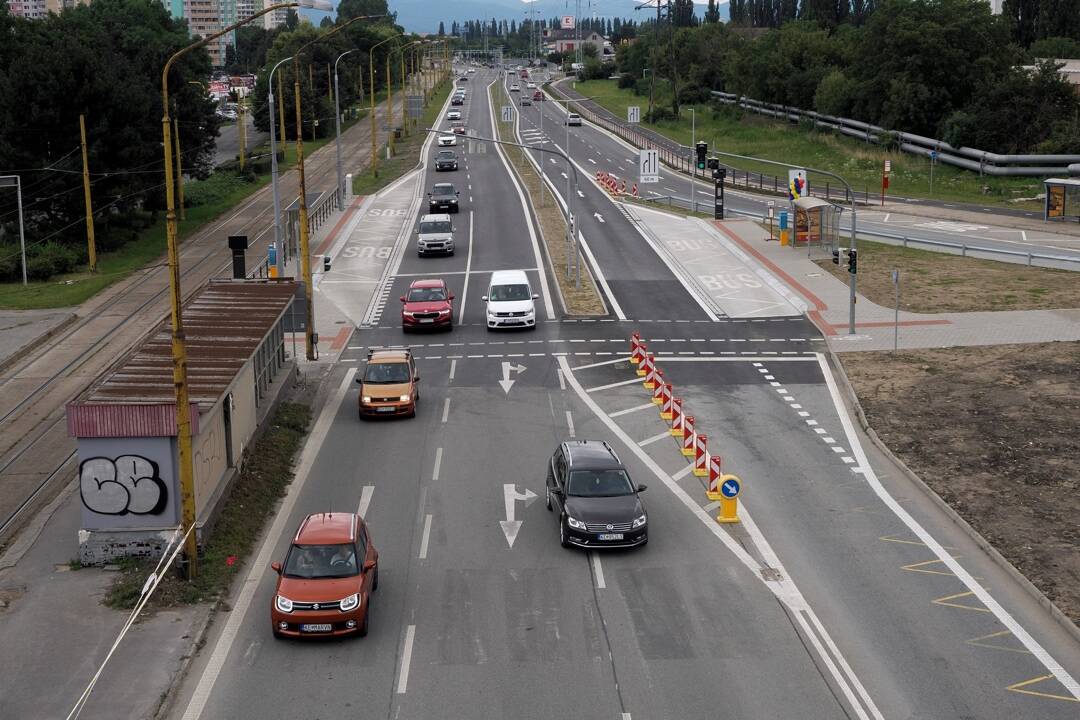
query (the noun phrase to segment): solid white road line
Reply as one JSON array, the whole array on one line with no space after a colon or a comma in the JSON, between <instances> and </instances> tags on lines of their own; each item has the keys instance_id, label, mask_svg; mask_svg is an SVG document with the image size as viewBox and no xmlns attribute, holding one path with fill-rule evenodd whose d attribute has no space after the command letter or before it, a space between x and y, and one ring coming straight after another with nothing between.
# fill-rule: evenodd
<instances>
[{"instance_id":1,"label":"solid white road line","mask_svg":"<svg viewBox=\"0 0 1080 720\"><path fill-rule=\"evenodd\" d=\"M639 378L635 377L628 380L621 381L600 386L593 387L586 390L586 392L590 393L641 382Z\"/></svg>"},{"instance_id":2,"label":"solid white road line","mask_svg":"<svg viewBox=\"0 0 1080 720\"><path fill-rule=\"evenodd\" d=\"M590 551L590 557L595 577L596 585L597 589L603 589L607 588L599 555L596 551Z\"/></svg>"},{"instance_id":3,"label":"solid white road line","mask_svg":"<svg viewBox=\"0 0 1080 720\"><path fill-rule=\"evenodd\" d=\"M570 410L565 411L566 419L568 427L568 433L570 438L575 438L575 430L572 415Z\"/></svg>"},{"instance_id":4,"label":"solid white road line","mask_svg":"<svg viewBox=\"0 0 1080 720\"><path fill-rule=\"evenodd\" d=\"M253 561L244 577L237 599L198 681L183 715L183 720L198 720L202 715L215 683L221 672L241 625L250 609L257 587L271 560L277 540L281 537L324 441L345 396L352 384L357 369L350 368L332 397L323 408L301 453L295 476L269 530L266 534Z\"/></svg>"},{"instance_id":5,"label":"solid white road line","mask_svg":"<svg viewBox=\"0 0 1080 720\"><path fill-rule=\"evenodd\" d=\"M432 476L432 480L435 481L439 480L439 476L440 472L443 453L443 447L437 447Z\"/></svg>"},{"instance_id":6,"label":"solid white road line","mask_svg":"<svg viewBox=\"0 0 1080 720\"><path fill-rule=\"evenodd\" d=\"M664 431L656 435L641 441L637 443L639 447L644 447L661 440L665 438L669 438L673 437L669 431Z\"/></svg>"},{"instance_id":7,"label":"solid white road line","mask_svg":"<svg viewBox=\"0 0 1080 720\"><path fill-rule=\"evenodd\" d=\"M469 226L467 262L462 293L458 323L459 325L464 323L464 317L465 313L469 279L471 271L471 265L473 246L473 231L474 227L473 210L470 210L469 217Z\"/></svg>"},{"instance_id":8,"label":"solid white road line","mask_svg":"<svg viewBox=\"0 0 1080 720\"><path fill-rule=\"evenodd\" d=\"M448 396L444 401L444 405L441 420L442 423L446 423L448 418L448 414L450 405L450 399Z\"/></svg>"},{"instance_id":9,"label":"solid white road line","mask_svg":"<svg viewBox=\"0 0 1080 720\"><path fill-rule=\"evenodd\" d=\"M457 360L453 359L451 362L449 374L449 380L452 381L455 379L456 369L456 364Z\"/></svg>"},{"instance_id":10,"label":"solid white road line","mask_svg":"<svg viewBox=\"0 0 1080 720\"><path fill-rule=\"evenodd\" d=\"M882 501L977 598L1071 694L1075 699L1080 700L1080 684L1040 645L940 543L892 497L881 484L867 458L855 431L825 356L819 353L817 358L849 444L859 464L859 468L870 486Z\"/></svg>"},{"instance_id":11,"label":"solid white road line","mask_svg":"<svg viewBox=\"0 0 1080 720\"><path fill-rule=\"evenodd\" d=\"M365 518L371 502L374 489L376 489L371 485L367 485L362 488L362 492L357 511L357 514L363 518Z\"/></svg>"},{"instance_id":12,"label":"solid white road line","mask_svg":"<svg viewBox=\"0 0 1080 720\"><path fill-rule=\"evenodd\" d=\"M432 514L426 514L418 557L418 559L423 560L427 558L430 536L432 520Z\"/></svg>"},{"instance_id":13,"label":"solid white road line","mask_svg":"<svg viewBox=\"0 0 1080 720\"><path fill-rule=\"evenodd\" d=\"M610 287L606 278L603 273L601 268L579 229L578 236L581 247L593 269L595 275L610 303L612 311L614 312L619 320L626 320L627 318Z\"/></svg>"},{"instance_id":14,"label":"solid white road line","mask_svg":"<svg viewBox=\"0 0 1080 720\"><path fill-rule=\"evenodd\" d=\"M652 402L610 413L607 416L611 418L619 417L624 415L642 410L657 407ZM565 358L560 356L558 361L562 362ZM576 384L576 379L573 380Z\"/></svg>"},{"instance_id":15,"label":"solid white road line","mask_svg":"<svg viewBox=\"0 0 1080 720\"><path fill-rule=\"evenodd\" d=\"M670 476L672 480L676 481L680 480L690 474L694 468L694 463L687 463L687 465L675 473Z\"/></svg>"},{"instance_id":16,"label":"solid white road line","mask_svg":"<svg viewBox=\"0 0 1080 720\"><path fill-rule=\"evenodd\" d=\"M607 360L589 364L576 366L573 367L573 371L577 371L624 362L626 362L629 358L629 353L621 355L622 356L612 360Z\"/></svg>"},{"instance_id":17,"label":"solid white road line","mask_svg":"<svg viewBox=\"0 0 1080 720\"><path fill-rule=\"evenodd\" d=\"M557 368L557 375L560 387L560 390L565 391L566 388L562 370Z\"/></svg>"},{"instance_id":18,"label":"solid white road line","mask_svg":"<svg viewBox=\"0 0 1080 720\"><path fill-rule=\"evenodd\" d=\"M407 689L407 685L415 636L416 625L408 625L404 642L402 657L401 667L399 671L396 694L405 694Z\"/></svg>"}]
</instances>

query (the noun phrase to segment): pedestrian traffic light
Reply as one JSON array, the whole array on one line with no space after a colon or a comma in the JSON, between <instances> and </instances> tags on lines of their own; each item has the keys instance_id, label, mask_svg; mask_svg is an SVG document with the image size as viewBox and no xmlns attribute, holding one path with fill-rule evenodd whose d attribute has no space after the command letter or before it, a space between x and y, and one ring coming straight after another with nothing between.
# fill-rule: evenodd
<instances>
[{"instance_id":1,"label":"pedestrian traffic light","mask_svg":"<svg viewBox=\"0 0 1080 720\"><path fill-rule=\"evenodd\" d=\"M848 267L849 273L854 274L857 272L857 251L853 248L848 250Z\"/></svg>"},{"instance_id":2,"label":"pedestrian traffic light","mask_svg":"<svg viewBox=\"0 0 1080 720\"><path fill-rule=\"evenodd\" d=\"M832 259L833 263L839 265L840 263L840 250L835 248L832 252Z\"/></svg>"},{"instance_id":3,"label":"pedestrian traffic light","mask_svg":"<svg viewBox=\"0 0 1080 720\"><path fill-rule=\"evenodd\" d=\"M706 165L708 146L706 142L698 142L695 147L696 151L697 170L706 170Z\"/></svg>"},{"instance_id":4,"label":"pedestrian traffic light","mask_svg":"<svg viewBox=\"0 0 1080 720\"><path fill-rule=\"evenodd\" d=\"M707 167L712 170L718 170L720 166L719 158L715 157L711 157L707 159Z\"/></svg>"}]
</instances>

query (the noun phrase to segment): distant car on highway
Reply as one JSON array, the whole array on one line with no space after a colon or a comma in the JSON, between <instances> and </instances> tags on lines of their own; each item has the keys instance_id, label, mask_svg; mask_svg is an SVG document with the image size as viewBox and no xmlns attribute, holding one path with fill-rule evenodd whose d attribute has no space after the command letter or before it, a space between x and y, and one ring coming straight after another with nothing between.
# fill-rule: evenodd
<instances>
[{"instance_id":1,"label":"distant car on highway","mask_svg":"<svg viewBox=\"0 0 1080 720\"><path fill-rule=\"evenodd\" d=\"M533 94L533 101L543 101L547 98L541 90L537 89Z\"/></svg>"},{"instance_id":2,"label":"distant car on highway","mask_svg":"<svg viewBox=\"0 0 1080 720\"><path fill-rule=\"evenodd\" d=\"M452 170L454 171L458 170L458 161L453 151L449 150L442 150L437 153L435 160L435 171Z\"/></svg>"},{"instance_id":3,"label":"distant car on highway","mask_svg":"<svg viewBox=\"0 0 1080 720\"><path fill-rule=\"evenodd\" d=\"M533 90L537 88L537 84L533 82L529 82L526 84L526 88L529 89Z\"/></svg>"},{"instance_id":4,"label":"distant car on highway","mask_svg":"<svg viewBox=\"0 0 1080 720\"><path fill-rule=\"evenodd\" d=\"M456 190L452 183L436 183L428 194L429 213L436 213L441 211L451 213L457 213L459 209L458 198L460 192Z\"/></svg>"},{"instance_id":5,"label":"distant car on highway","mask_svg":"<svg viewBox=\"0 0 1080 720\"><path fill-rule=\"evenodd\" d=\"M519 92L520 90L520 85L516 83L512 83L509 88L510 92Z\"/></svg>"},{"instance_id":6,"label":"distant car on highway","mask_svg":"<svg viewBox=\"0 0 1080 720\"><path fill-rule=\"evenodd\" d=\"M582 120L580 115L576 113L569 113L564 123L568 126L582 126Z\"/></svg>"},{"instance_id":7,"label":"distant car on highway","mask_svg":"<svg viewBox=\"0 0 1080 720\"><path fill-rule=\"evenodd\" d=\"M450 293L443 279L424 279L412 281L406 295L401 297L402 307L402 331L426 329L452 329L453 302L454 296Z\"/></svg>"},{"instance_id":8,"label":"distant car on highway","mask_svg":"<svg viewBox=\"0 0 1080 720\"><path fill-rule=\"evenodd\" d=\"M456 136L453 134L446 134L438 136L438 147L447 147L456 146Z\"/></svg>"},{"instance_id":9,"label":"distant car on highway","mask_svg":"<svg viewBox=\"0 0 1080 720\"><path fill-rule=\"evenodd\" d=\"M488 291L482 298L486 305L486 325L489 330L502 328L521 327L535 328L535 307L534 300L538 298L532 291L525 272L520 270L506 270L492 273Z\"/></svg>"},{"instance_id":10,"label":"distant car on highway","mask_svg":"<svg viewBox=\"0 0 1080 720\"><path fill-rule=\"evenodd\" d=\"M421 219L417 231L418 236L417 245L417 252L419 256L435 253L444 253L452 255L455 249L455 243L453 234L454 230L450 215L445 214L425 214Z\"/></svg>"},{"instance_id":11,"label":"distant car on highway","mask_svg":"<svg viewBox=\"0 0 1080 720\"><path fill-rule=\"evenodd\" d=\"M358 405L360 417L395 416L414 417L420 396L417 384L420 380L410 348L402 347L371 348L368 353L367 363L363 373L355 380L361 387Z\"/></svg>"},{"instance_id":12,"label":"distant car on highway","mask_svg":"<svg viewBox=\"0 0 1080 720\"><path fill-rule=\"evenodd\" d=\"M451 106L459 106L463 105L464 100L464 96L460 95L454 95L451 99Z\"/></svg>"},{"instance_id":13,"label":"distant car on highway","mask_svg":"<svg viewBox=\"0 0 1080 720\"><path fill-rule=\"evenodd\" d=\"M530 98L527 94L522 94L520 102L521 106L531 106L532 102Z\"/></svg>"},{"instance_id":14,"label":"distant car on highway","mask_svg":"<svg viewBox=\"0 0 1080 720\"><path fill-rule=\"evenodd\" d=\"M370 599L379 584L378 555L365 522L359 515L347 512L310 514L300 525L283 563L274 562L271 567L278 575L271 607L272 630L275 637L368 635Z\"/></svg>"},{"instance_id":15,"label":"distant car on highway","mask_svg":"<svg viewBox=\"0 0 1080 720\"><path fill-rule=\"evenodd\" d=\"M463 135L467 132L464 124L460 122L455 122L451 127L451 132L455 135Z\"/></svg>"},{"instance_id":16,"label":"distant car on highway","mask_svg":"<svg viewBox=\"0 0 1080 720\"><path fill-rule=\"evenodd\" d=\"M563 547L630 547L646 545L648 539L647 513L638 495L646 489L646 485L635 485L615 452L605 441L566 441L558 447L549 461L546 484L546 509L558 513L560 542Z\"/></svg>"},{"instance_id":17,"label":"distant car on highway","mask_svg":"<svg viewBox=\"0 0 1080 720\"><path fill-rule=\"evenodd\" d=\"M461 120L462 116L461 111L457 110L451 110L447 112L446 119L451 121L456 120Z\"/></svg>"}]
</instances>

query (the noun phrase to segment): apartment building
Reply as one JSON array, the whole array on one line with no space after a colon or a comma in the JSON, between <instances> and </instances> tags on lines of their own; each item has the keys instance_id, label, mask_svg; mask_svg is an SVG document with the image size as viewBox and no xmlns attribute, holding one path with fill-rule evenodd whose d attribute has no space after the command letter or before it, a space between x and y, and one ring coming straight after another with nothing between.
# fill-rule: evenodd
<instances>
[{"instance_id":1,"label":"apartment building","mask_svg":"<svg viewBox=\"0 0 1080 720\"><path fill-rule=\"evenodd\" d=\"M9 0L8 7L9 11L12 15L32 19L42 19L47 15L48 11L46 0Z\"/></svg>"}]
</instances>

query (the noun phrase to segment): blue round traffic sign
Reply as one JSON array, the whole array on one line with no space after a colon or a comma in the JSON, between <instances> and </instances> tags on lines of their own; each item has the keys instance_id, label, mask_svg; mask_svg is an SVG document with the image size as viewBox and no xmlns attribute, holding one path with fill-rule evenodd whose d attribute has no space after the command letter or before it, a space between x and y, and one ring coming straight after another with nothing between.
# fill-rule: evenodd
<instances>
[{"instance_id":1,"label":"blue round traffic sign","mask_svg":"<svg viewBox=\"0 0 1080 720\"><path fill-rule=\"evenodd\" d=\"M733 476L723 479L720 487L722 495L726 498L735 498L739 495L741 488L740 481Z\"/></svg>"}]
</instances>

